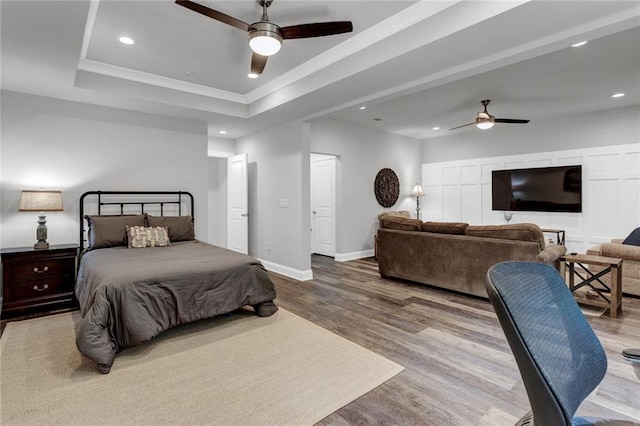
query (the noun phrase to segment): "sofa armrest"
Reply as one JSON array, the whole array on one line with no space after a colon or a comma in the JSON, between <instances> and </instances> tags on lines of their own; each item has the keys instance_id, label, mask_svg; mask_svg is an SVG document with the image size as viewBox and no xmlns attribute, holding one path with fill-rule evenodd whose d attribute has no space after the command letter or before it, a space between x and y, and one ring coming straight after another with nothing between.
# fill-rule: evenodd
<instances>
[{"instance_id":1,"label":"sofa armrest","mask_svg":"<svg viewBox=\"0 0 640 426\"><path fill-rule=\"evenodd\" d=\"M536 260L543 263L553 263L557 261L565 254L567 250L565 246L559 245L549 245L538 253Z\"/></svg>"},{"instance_id":2,"label":"sofa armrest","mask_svg":"<svg viewBox=\"0 0 640 426\"><path fill-rule=\"evenodd\" d=\"M586 253L588 255L602 256L602 245L600 244L588 249Z\"/></svg>"},{"instance_id":3,"label":"sofa armrest","mask_svg":"<svg viewBox=\"0 0 640 426\"><path fill-rule=\"evenodd\" d=\"M611 240L611 243L616 243L620 244L625 240L622 238L615 238Z\"/></svg>"},{"instance_id":4,"label":"sofa armrest","mask_svg":"<svg viewBox=\"0 0 640 426\"><path fill-rule=\"evenodd\" d=\"M640 246L628 245L629 244L606 243L602 243L601 246L601 252L603 256L619 258L630 261L636 261L640 262Z\"/></svg>"}]
</instances>

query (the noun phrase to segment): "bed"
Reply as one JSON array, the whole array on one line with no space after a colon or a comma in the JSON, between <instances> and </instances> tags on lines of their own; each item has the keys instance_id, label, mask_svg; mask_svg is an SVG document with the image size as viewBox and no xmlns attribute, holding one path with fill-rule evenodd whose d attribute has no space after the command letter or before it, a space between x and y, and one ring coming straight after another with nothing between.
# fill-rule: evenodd
<instances>
[{"instance_id":1,"label":"bed","mask_svg":"<svg viewBox=\"0 0 640 426\"><path fill-rule=\"evenodd\" d=\"M136 192L90 191L80 197L80 238L81 252L75 289L80 308L81 319L76 325L76 344L81 353L96 363L98 370L105 374L109 372L117 353L124 349L150 340L171 327L231 312L243 306L252 306L258 316L270 316L279 309L273 302L276 296L274 286L262 264L255 258L196 240L193 225L193 196L187 192ZM90 209L96 214L86 214Z\"/></svg>"}]
</instances>

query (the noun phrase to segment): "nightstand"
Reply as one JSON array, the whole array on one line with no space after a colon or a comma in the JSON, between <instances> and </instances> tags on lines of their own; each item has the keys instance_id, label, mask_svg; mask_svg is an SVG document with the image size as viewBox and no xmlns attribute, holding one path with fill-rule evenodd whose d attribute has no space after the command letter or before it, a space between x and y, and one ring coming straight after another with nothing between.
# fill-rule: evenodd
<instances>
[{"instance_id":1,"label":"nightstand","mask_svg":"<svg viewBox=\"0 0 640 426\"><path fill-rule=\"evenodd\" d=\"M78 247L75 243L64 245L51 245L49 249L35 249L31 247L1 249L0 253L3 270L3 303L1 315L2 319L28 314L65 308L75 308L77 304L74 293Z\"/></svg>"}]
</instances>

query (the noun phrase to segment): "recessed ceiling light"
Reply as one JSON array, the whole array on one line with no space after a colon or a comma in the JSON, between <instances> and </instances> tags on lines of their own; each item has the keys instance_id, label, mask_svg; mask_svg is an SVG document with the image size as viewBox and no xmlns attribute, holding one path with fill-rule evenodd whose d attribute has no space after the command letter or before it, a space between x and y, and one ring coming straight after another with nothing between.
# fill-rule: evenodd
<instances>
[{"instance_id":1,"label":"recessed ceiling light","mask_svg":"<svg viewBox=\"0 0 640 426\"><path fill-rule=\"evenodd\" d=\"M611 98L619 98L625 96L625 93L616 93L611 95Z\"/></svg>"},{"instance_id":2,"label":"recessed ceiling light","mask_svg":"<svg viewBox=\"0 0 640 426\"><path fill-rule=\"evenodd\" d=\"M228 131L223 130L220 130L218 133L223 135L228 133L226 132Z\"/></svg>"},{"instance_id":3,"label":"recessed ceiling light","mask_svg":"<svg viewBox=\"0 0 640 426\"><path fill-rule=\"evenodd\" d=\"M366 109L366 106L363 106L359 107L360 110L362 110Z\"/></svg>"},{"instance_id":4,"label":"recessed ceiling light","mask_svg":"<svg viewBox=\"0 0 640 426\"><path fill-rule=\"evenodd\" d=\"M436 127L431 128L434 130L440 130L440 127L436 126Z\"/></svg>"},{"instance_id":5,"label":"recessed ceiling light","mask_svg":"<svg viewBox=\"0 0 640 426\"><path fill-rule=\"evenodd\" d=\"M258 74L253 73L249 73L248 76L250 78L254 79L258 78Z\"/></svg>"},{"instance_id":6,"label":"recessed ceiling light","mask_svg":"<svg viewBox=\"0 0 640 426\"><path fill-rule=\"evenodd\" d=\"M121 36L118 40L122 43L127 45L131 45L135 43L135 41L129 37L125 36Z\"/></svg>"},{"instance_id":7,"label":"recessed ceiling light","mask_svg":"<svg viewBox=\"0 0 640 426\"><path fill-rule=\"evenodd\" d=\"M587 41L582 41L571 45L571 47L579 47L583 46L587 44Z\"/></svg>"}]
</instances>

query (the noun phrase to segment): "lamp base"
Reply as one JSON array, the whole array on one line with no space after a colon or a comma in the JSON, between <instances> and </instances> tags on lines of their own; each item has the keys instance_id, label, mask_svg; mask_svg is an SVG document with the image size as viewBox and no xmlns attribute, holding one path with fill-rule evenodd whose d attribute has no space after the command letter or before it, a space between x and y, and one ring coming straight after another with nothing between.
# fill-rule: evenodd
<instances>
[{"instance_id":1,"label":"lamp base","mask_svg":"<svg viewBox=\"0 0 640 426\"><path fill-rule=\"evenodd\" d=\"M34 248L37 250L42 249L48 249L49 247L49 243L45 241L39 241L34 244Z\"/></svg>"},{"instance_id":2,"label":"lamp base","mask_svg":"<svg viewBox=\"0 0 640 426\"><path fill-rule=\"evenodd\" d=\"M43 215L39 216L38 224L39 224L36 230L36 237L38 241L34 245L34 249L48 249L50 244L46 241L47 237L46 217Z\"/></svg>"}]
</instances>

